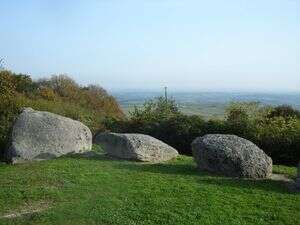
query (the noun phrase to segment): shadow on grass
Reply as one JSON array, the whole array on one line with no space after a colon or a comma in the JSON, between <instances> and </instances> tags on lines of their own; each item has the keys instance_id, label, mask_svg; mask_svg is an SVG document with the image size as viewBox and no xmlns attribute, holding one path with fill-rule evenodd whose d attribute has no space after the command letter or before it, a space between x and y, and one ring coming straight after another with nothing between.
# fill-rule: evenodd
<instances>
[{"instance_id":1,"label":"shadow on grass","mask_svg":"<svg viewBox=\"0 0 300 225\"><path fill-rule=\"evenodd\" d=\"M119 169L123 169L135 171L140 172L155 173L162 174L181 175L198 176L199 172L197 170L196 166L189 164L183 164L163 163L158 164L142 163L123 163L125 164L120 164L116 165Z\"/></svg>"},{"instance_id":2,"label":"shadow on grass","mask_svg":"<svg viewBox=\"0 0 300 225\"><path fill-rule=\"evenodd\" d=\"M205 184L214 186L218 188L226 187L233 188L247 192L251 193L252 190L261 190L269 192L274 192L284 194L300 194L296 193L292 183L287 181L265 179L257 180L249 179L245 179L226 177L220 175L216 175L205 171L199 171L194 164L181 162L172 162L153 164L140 162L128 161L110 157L104 154L99 154L87 155L83 154L76 154L70 155L67 157L76 158L82 158L90 160L109 161L121 162L114 165L117 169L134 171L135 172L147 173L164 174L185 176L196 178L199 184Z\"/></svg>"},{"instance_id":3,"label":"shadow on grass","mask_svg":"<svg viewBox=\"0 0 300 225\"><path fill-rule=\"evenodd\" d=\"M213 185L219 187L227 187L234 188L238 190L242 190L243 192L247 192L251 193L253 189L254 190L261 190L269 192L273 192L283 194L299 194L295 188L294 189L294 184L293 182L264 179L259 180L245 179L233 178L221 177L215 178L217 179L211 178L201 179L199 182L205 183L209 185Z\"/></svg>"},{"instance_id":4,"label":"shadow on grass","mask_svg":"<svg viewBox=\"0 0 300 225\"><path fill-rule=\"evenodd\" d=\"M124 169L133 171L142 172L164 174L187 176L196 178L199 184L205 184L221 188L225 187L237 189L247 193L247 192L251 193L252 190L261 190L269 192L274 192L284 194L295 194L295 189L292 187L294 186L292 182L276 180L264 179L260 179L256 180L252 179L246 179L226 177L220 175L216 175L205 171L199 171L195 165L189 164L147 164L143 163L139 164L135 163L125 163L116 165L120 169Z\"/></svg>"},{"instance_id":5,"label":"shadow on grass","mask_svg":"<svg viewBox=\"0 0 300 225\"><path fill-rule=\"evenodd\" d=\"M98 153L93 151L88 151L90 152L78 153L71 153L64 155L58 158L64 158L81 159L91 160L102 161L123 161L125 160L114 158L113 158L107 155L102 153Z\"/></svg>"}]
</instances>

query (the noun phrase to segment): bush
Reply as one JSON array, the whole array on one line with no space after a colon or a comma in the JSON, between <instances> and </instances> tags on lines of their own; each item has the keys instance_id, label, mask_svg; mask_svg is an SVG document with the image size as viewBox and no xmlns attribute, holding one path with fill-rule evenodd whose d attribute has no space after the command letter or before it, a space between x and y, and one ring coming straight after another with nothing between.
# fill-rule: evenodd
<instances>
[{"instance_id":1,"label":"bush","mask_svg":"<svg viewBox=\"0 0 300 225\"><path fill-rule=\"evenodd\" d=\"M125 133L140 133L147 134L161 140L166 143L175 148L182 154L191 155L191 142L197 137L202 135L202 128L205 124L203 119L198 116L190 116L180 114L165 118L159 121L155 121L153 120L149 121L141 120L133 120L129 119L121 121L115 120L106 120L106 128L111 131Z\"/></svg>"},{"instance_id":2,"label":"bush","mask_svg":"<svg viewBox=\"0 0 300 225\"><path fill-rule=\"evenodd\" d=\"M141 133L150 135L165 142L166 143L175 148L182 154L191 154L191 141L202 134L202 128L206 122L199 116L193 116L183 115L179 110L174 100L167 100L161 97L158 98L146 102L141 109L135 107L134 111L130 113L130 119L120 121L111 119L106 120L106 128L115 132Z\"/></svg>"},{"instance_id":3,"label":"bush","mask_svg":"<svg viewBox=\"0 0 300 225\"><path fill-rule=\"evenodd\" d=\"M60 100L66 102L79 106L88 110L92 112L96 115L102 118L108 116L119 119L125 117L119 105L115 99L107 93L104 89L99 86L95 85L91 85L84 87L80 87L74 80L70 78L66 75L59 75L57 76L53 76L49 79L42 79L37 82L42 96L43 97L49 100L52 98L56 98L56 102ZM54 92L54 96L53 96L51 92Z\"/></svg>"},{"instance_id":4,"label":"bush","mask_svg":"<svg viewBox=\"0 0 300 225\"><path fill-rule=\"evenodd\" d=\"M179 111L178 107L176 104L175 100L171 99L166 99L162 97L159 97L152 100L149 100L144 103L143 107L139 109L139 108L135 106L133 111L129 113L132 120L149 121L147 122L156 121L158 122L167 118L181 114Z\"/></svg>"},{"instance_id":5,"label":"bush","mask_svg":"<svg viewBox=\"0 0 300 225\"><path fill-rule=\"evenodd\" d=\"M16 86L16 91L19 93L28 94L26 95L31 95L36 94L36 93L38 86L35 82L33 82L29 75L23 74L13 74L12 76L14 80L14 82Z\"/></svg>"},{"instance_id":6,"label":"bush","mask_svg":"<svg viewBox=\"0 0 300 225\"><path fill-rule=\"evenodd\" d=\"M145 102L142 108L135 108L130 114L130 118L124 118L124 115L115 99L99 86L93 85L82 87L66 75L53 76L49 79L45 79L35 82L28 75L20 74L15 74L9 71L0 71L0 150L5 148L8 141L13 122L18 115L22 107L31 107L37 110L48 111L80 121L89 127L93 134L107 129L116 132L143 133L157 138L176 148L182 154L191 155L191 143L196 137L211 133L235 134L254 142L273 158L274 163L294 165L300 160L300 112L287 105L275 107L262 107L257 102L243 103L233 103L228 107L225 120L213 120L205 121L199 116L191 116L185 115L180 112L176 103L173 99L158 98Z\"/></svg>"},{"instance_id":7,"label":"bush","mask_svg":"<svg viewBox=\"0 0 300 225\"><path fill-rule=\"evenodd\" d=\"M234 134L247 139L255 143L261 148L272 158L274 163L292 165L296 165L300 158L300 144L299 142L300 138L299 133L300 135L299 116L297 119L298 112L289 106L267 107L263 107L256 103L233 103L228 109L225 122L227 131L225 133Z\"/></svg>"},{"instance_id":8,"label":"bush","mask_svg":"<svg viewBox=\"0 0 300 225\"><path fill-rule=\"evenodd\" d=\"M282 106L278 106L273 109L268 116L269 118L280 117L286 118L293 117L300 118L300 111L297 110L288 105L280 105Z\"/></svg>"},{"instance_id":9,"label":"bush","mask_svg":"<svg viewBox=\"0 0 300 225\"><path fill-rule=\"evenodd\" d=\"M255 143L267 153L273 160L276 163L291 165L295 165L300 159L300 120L295 116L296 114L288 108L280 108L264 107L255 102L245 103L233 103L228 107L225 120L214 120L204 121L201 117L184 115L180 112L174 100L167 101L163 98L159 98L153 100L147 101L141 109L135 107L134 111L130 113L131 117L125 120L108 119L105 123L106 128L115 132L144 133L157 138L176 148L181 154L192 155L190 144L196 137L214 133L227 134L234 134L247 139Z\"/></svg>"},{"instance_id":10,"label":"bush","mask_svg":"<svg viewBox=\"0 0 300 225\"><path fill-rule=\"evenodd\" d=\"M58 76L54 76L49 79L44 79L36 82L31 80L30 76L22 74L15 74L9 71L1 71L0 75L0 149L2 153L7 144L13 123L23 107L31 107L36 110L47 111L71 118L80 121L89 127L94 134L98 130L104 130L103 121L105 117L109 117L117 119L121 119L124 115L115 99L111 96L101 87L92 85L85 87L81 87L74 81L65 75Z\"/></svg>"},{"instance_id":11,"label":"bush","mask_svg":"<svg viewBox=\"0 0 300 225\"><path fill-rule=\"evenodd\" d=\"M9 71L0 71L0 96L2 99L2 100L6 98L11 98L15 92L16 90L16 85L14 81L14 77L13 77L11 72Z\"/></svg>"},{"instance_id":12,"label":"bush","mask_svg":"<svg viewBox=\"0 0 300 225\"><path fill-rule=\"evenodd\" d=\"M39 90L39 94L42 98L47 100L52 101L54 100L56 96L53 90L54 89L52 89L48 87L40 87Z\"/></svg>"},{"instance_id":13,"label":"bush","mask_svg":"<svg viewBox=\"0 0 300 225\"><path fill-rule=\"evenodd\" d=\"M11 72L9 71L0 71L0 103L1 101L0 108L0 155L1 157L3 153L3 149L4 149L9 138L9 132L11 129L12 123L14 120L18 110L18 108L13 100L16 90L16 85L14 81L14 79Z\"/></svg>"},{"instance_id":14,"label":"bush","mask_svg":"<svg viewBox=\"0 0 300 225\"><path fill-rule=\"evenodd\" d=\"M294 117L285 118L281 116L277 116L279 117L267 118L256 125L256 137L254 141L269 155L270 155L275 163L296 165L300 158L300 120Z\"/></svg>"}]
</instances>

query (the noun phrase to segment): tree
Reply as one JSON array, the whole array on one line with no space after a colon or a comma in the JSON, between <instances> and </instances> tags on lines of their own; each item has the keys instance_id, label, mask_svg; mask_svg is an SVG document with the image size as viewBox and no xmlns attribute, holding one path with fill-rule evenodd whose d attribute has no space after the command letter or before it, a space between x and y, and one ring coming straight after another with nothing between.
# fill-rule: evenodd
<instances>
[{"instance_id":1,"label":"tree","mask_svg":"<svg viewBox=\"0 0 300 225\"><path fill-rule=\"evenodd\" d=\"M4 59L2 58L0 58L0 71L1 71L5 70L4 65Z\"/></svg>"},{"instance_id":2,"label":"tree","mask_svg":"<svg viewBox=\"0 0 300 225\"><path fill-rule=\"evenodd\" d=\"M15 81L13 75L10 71L9 71L4 70L0 71L0 106L0 153L1 159L3 151L9 138L9 134L8 132L11 128L13 122L18 112L18 107L14 100L16 89Z\"/></svg>"},{"instance_id":3,"label":"tree","mask_svg":"<svg viewBox=\"0 0 300 225\"><path fill-rule=\"evenodd\" d=\"M47 100L53 101L55 98L55 94L53 90L54 89L49 88L51 87L46 87L47 86L43 87L40 87L39 89L39 93L41 97Z\"/></svg>"},{"instance_id":4,"label":"tree","mask_svg":"<svg viewBox=\"0 0 300 225\"><path fill-rule=\"evenodd\" d=\"M12 96L13 96L14 93L16 89L16 86L14 80L13 74L9 71L3 70L4 71L0 71L0 97L4 100Z\"/></svg>"},{"instance_id":5,"label":"tree","mask_svg":"<svg viewBox=\"0 0 300 225\"><path fill-rule=\"evenodd\" d=\"M146 101L143 106L144 107L138 108L137 105L131 113L130 111L130 115L133 120L140 120L138 119L145 120L160 120L168 118L172 116L180 114L180 112L175 100L171 99L166 99L163 97L159 97L152 100Z\"/></svg>"},{"instance_id":6,"label":"tree","mask_svg":"<svg viewBox=\"0 0 300 225\"><path fill-rule=\"evenodd\" d=\"M49 79L43 79L38 81L38 85L40 86L44 86L49 87L56 92L59 96L64 97L75 98L77 95L80 89L79 85L71 78L65 74L60 74L62 75L54 75Z\"/></svg>"},{"instance_id":7,"label":"tree","mask_svg":"<svg viewBox=\"0 0 300 225\"><path fill-rule=\"evenodd\" d=\"M231 103L227 109L226 120L227 132L233 134L246 138L252 138L254 132L254 128L255 124L259 118L260 118L263 113L261 112L265 110L265 108L260 107L259 103L257 102L239 102L235 103Z\"/></svg>"},{"instance_id":8,"label":"tree","mask_svg":"<svg viewBox=\"0 0 300 225\"><path fill-rule=\"evenodd\" d=\"M267 116L270 118L279 117L289 118L287 117L293 117L300 118L300 111L299 111L288 105L281 105L276 107L270 112L271 113Z\"/></svg>"},{"instance_id":9,"label":"tree","mask_svg":"<svg viewBox=\"0 0 300 225\"><path fill-rule=\"evenodd\" d=\"M23 74L14 74L14 80L16 87L16 91L20 93L26 94L33 93L36 89L37 91L37 87L36 83L34 83L29 75Z\"/></svg>"}]
</instances>

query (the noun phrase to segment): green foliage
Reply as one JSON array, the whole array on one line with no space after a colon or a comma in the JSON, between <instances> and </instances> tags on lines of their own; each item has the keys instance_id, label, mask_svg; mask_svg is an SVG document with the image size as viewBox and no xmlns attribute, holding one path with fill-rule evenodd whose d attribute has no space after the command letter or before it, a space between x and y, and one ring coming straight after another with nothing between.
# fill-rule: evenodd
<instances>
[{"instance_id":1,"label":"green foliage","mask_svg":"<svg viewBox=\"0 0 300 225\"><path fill-rule=\"evenodd\" d=\"M54 91L53 89L48 87L43 87L43 86L39 88L39 94L42 98L47 100L52 101L54 100L56 96Z\"/></svg>"},{"instance_id":2,"label":"green foliage","mask_svg":"<svg viewBox=\"0 0 300 225\"><path fill-rule=\"evenodd\" d=\"M246 109L245 109L241 107L233 107L228 111L226 123L227 127L229 133L235 134L239 136L244 136L244 138L247 134L249 137L252 133L251 131L253 127L251 121L247 112Z\"/></svg>"},{"instance_id":3,"label":"green foliage","mask_svg":"<svg viewBox=\"0 0 300 225\"><path fill-rule=\"evenodd\" d=\"M130 114L132 120L149 121L158 121L166 119L180 114L178 107L176 104L175 100L171 99L166 99L162 97L158 97L157 99L151 100L145 102L142 108L135 107L133 111Z\"/></svg>"},{"instance_id":4,"label":"green foliage","mask_svg":"<svg viewBox=\"0 0 300 225\"><path fill-rule=\"evenodd\" d=\"M9 71L0 71L0 94L1 100L4 100L6 98L11 98L15 92L16 90L16 85L14 81L14 79L11 72Z\"/></svg>"},{"instance_id":5,"label":"green foliage","mask_svg":"<svg viewBox=\"0 0 300 225\"><path fill-rule=\"evenodd\" d=\"M270 155L275 162L279 162L285 164L295 164L299 162L300 156L300 120L294 117L285 118L280 116L278 117L268 118L256 124L255 137L254 141L263 149L264 149L266 153Z\"/></svg>"},{"instance_id":6,"label":"green foliage","mask_svg":"<svg viewBox=\"0 0 300 225\"><path fill-rule=\"evenodd\" d=\"M38 87L36 83L32 81L32 80L29 75L21 74L15 74L13 75L15 86L16 84L16 90L18 93L29 94L35 94L36 90L37 92L37 87Z\"/></svg>"},{"instance_id":7,"label":"green foliage","mask_svg":"<svg viewBox=\"0 0 300 225\"><path fill-rule=\"evenodd\" d=\"M297 169L295 167L289 166L277 165L273 165L273 173L276 174L282 174L291 179L295 179L297 176Z\"/></svg>"},{"instance_id":8,"label":"green foliage","mask_svg":"<svg viewBox=\"0 0 300 225\"><path fill-rule=\"evenodd\" d=\"M198 116L190 116L182 114L179 110L175 101L171 99L167 100L162 97L160 97L153 100L147 101L142 108L135 107L134 111L130 113L131 118L123 121L114 120L110 119L106 121L106 128L116 132L120 132L141 133L150 135L159 139L178 149L181 154L191 154L191 148L190 146L193 139L202 134L202 128L204 124L204 120Z\"/></svg>"},{"instance_id":9,"label":"green foliage","mask_svg":"<svg viewBox=\"0 0 300 225\"><path fill-rule=\"evenodd\" d=\"M131 118L121 121L111 119L106 121L105 125L107 129L117 132L144 133L155 137L167 143L175 148L182 154L191 155L191 142L197 137L202 135L215 133L228 134L234 134L247 139L255 143L265 151L272 158L275 163L292 164L296 164L300 158L300 120L295 116L295 112L288 107L283 108L275 108L263 106L256 102L232 103L227 109L227 114L225 120L214 120L204 121L201 117L184 115L179 111L175 101L166 101L163 97L149 101L147 101L141 109L135 107L134 111L130 114ZM273 114L280 111L285 113Z\"/></svg>"},{"instance_id":10,"label":"green foliage","mask_svg":"<svg viewBox=\"0 0 300 225\"><path fill-rule=\"evenodd\" d=\"M270 112L269 117L270 118L278 117L282 117L286 118L293 117L300 118L300 111L297 110L288 105L281 105L276 107Z\"/></svg>"},{"instance_id":11,"label":"green foliage","mask_svg":"<svg viewBox=\"0 0 300 225\"><path fill-rule=\"evenodd\" d=\"M14 101L14 96L16 92L16 85L14 81L14 79L11 72L9 71L0 71L0 157L2 157L3 151L9 138L9 132L11 129L12 124L18 111L18 107Z\"/></svg>"},{"instance_id":12,"label":"green foliage","mask_svg":"<svg viewBox=\"0 0 300 225\"><path fill-rule=\"evenodd\" d=\"M8 141L12 125L15 119L18 115L23 107L31 107L36 110L47 111L71 118L82 122L90 128L93 133L104 129L102 121L108 116L117 119L123 118L123 114L116 100L111 96L102 88L98 86L92 85L85 87L81 87L73 80L65 75L53 76L49 79L40 80L36 82L31 80L30 76L22 74L15 74L9 71L1 71L0 76L0 150L4 150Z\"/></svg>"},{"instance_id":13,"label":"green foliage","mask_svg":"<svg viewBox=\"0 0 300 225\"><path fill-rule=\"evenodd\" d=\"M102 87L95 85L89 85L85 87L81 87L72 79L65 75L60 75L56 76L53 76L49 79L38 80L38 84L41 90L40 93L44 98L51 100L56 98L68 103L75 104L83 108L85 108L91 111L96 115L100 117L108 116L119 119L124 117L123 113L115 99L106 92ZM53 96L51 92L54 92L56 96ZM46 88L46 91L41 91Z\"/></svg>"},{"instance_id":14,"label":"green foliage","mask_svg":"<svg viewBox=\"0 0 300 225\"><path fill-rule=\"evenodd\" d=\"M190 155L191 151L190 145L194 138L210 133L236 134L252 141L261 147L267 154L271 156L275 163L296 164L300 158L300 124L299 111L285 105L276 107L263 107L256 102L244 103L233 103L228 107L225 120L213 120L205 121L199 116L189 116L181 113L174 99L157 98L146 102L142 108L135 107L130 114L130 119L124 119L124 115L115 99L99 86L93 85L82 87L66 75L53 76L49 79L45 79L34 82L28 75L20 74L15 74L9 71L0 71L0 149L4 149L9 137L12 125L22 107L31 107L37 110L48 111L78 120L85 124L95 133L106 129L118 132L142 133L151 135L163 141L176 148L180 153Z\"/></svg>"},{"instance_id":15,"label":"green foliage","mask_svg":"<svg viewBox=\"0 0 300 225\"><path fill-rule=\"evenodd\" d=\"M256 103L234 103L229 108L227 112L227 118L225 122L227 127L227 133L235 134L250 140L257 144L260 147L271 157L275 163L290 164L294 165L297 164L300 158L300 120L297 116L297 110L295 110L289 106L279 106L274 108L270 107L262 107Z\"/></svg>"},{"instance_id":16,"label":"green foliage","mask_svg":"<svg viewBox=\"0 0 300 225\"><path fill-rule=\"evenodd\" d=\"M75 99L77 96L80 88L78 84L72 79L66 75L55 75L48 79L43 79L38 81L39 86L46 87L48 87L55 91L60 97L66 97Z\"/></svg>"}]
</instances>

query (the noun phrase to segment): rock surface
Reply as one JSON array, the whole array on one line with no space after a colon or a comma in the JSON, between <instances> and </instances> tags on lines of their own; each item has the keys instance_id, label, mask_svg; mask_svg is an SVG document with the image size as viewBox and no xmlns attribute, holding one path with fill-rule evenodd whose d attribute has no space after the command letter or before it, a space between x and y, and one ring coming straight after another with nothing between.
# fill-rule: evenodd
<instances>
[{"instance_id":1,"label":"rock surface","mask_svg":"<svg viewBox=\"0 0 300 225\"><path fill-rule=\"evenodd\" d=\"M95 137L95 143L100 145L108 155L119 158L123 159L140 161L149 162L161 162L169 160L176 157L178 153L175 149L161 141L152 137L148 135L138 134L131 134L109 133L101 133Z\"/></svg>"},{"instance_id":2,"label":"rock surface","mask_svg":"<svg viewBox=\"0 0 300 225\"><path fill-rule=\"evenodd\" d=\"M296 188L299 189L300 189L300 163L299 161L298 166L297 177L295 183Z\"/></svg>"},{"instance_id":3,"label":"rock surface","mask_svg":"<svg viewBox=\"0 0 300 225\"><path fill-rule=\"evenodd\" d=\"M92 134L88 127L77 121L48 112L36 111L30 108L25 108L16 121L13 127L10 145L5 154L8 161L15 163L36 160L51 159L65 154L82 152L91 149L92 145Z\"/></svg>"},{"instance_id":4,"label":"rock surface","mask_svg":"<svg viewBox=\"0 0 300 225\"><path fill-rule=\"evenodd\" d=\"M247 140L234 135L209 134L195 139L192 144L193 155L200 170L204 170L227 176L235 177L256 178L266 178L270 176L272 172L272 159L266 155L263 151L254 144Z\"/></svg>"}]
</instances>

